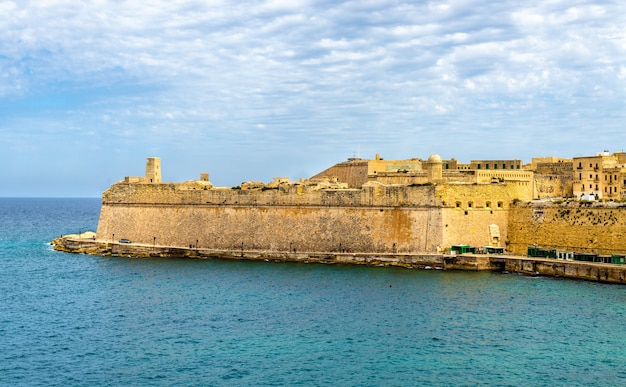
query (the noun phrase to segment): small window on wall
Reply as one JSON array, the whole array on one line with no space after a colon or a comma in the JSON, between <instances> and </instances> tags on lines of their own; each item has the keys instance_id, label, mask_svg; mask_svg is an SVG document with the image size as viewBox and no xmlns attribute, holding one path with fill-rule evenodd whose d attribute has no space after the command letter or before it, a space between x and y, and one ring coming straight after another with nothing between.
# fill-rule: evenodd
<instances>
[{"instance_id":1,"label":"small window on wall","mask_svg":"<svg viewBox=\"0 0 626 387\"><path fill-rule=\"evenodd\" d=\"M497 207L500 208L504 207L503 206L503 201L502 203L501 201L497 203Z\"/></svg>"},{"instance_id":2,"label":"small window on wall","mask_svg":"<svg viewBox=\"0 0 626 387\"><path fill-rule=\"evenodd\" d=\"M502 164L502 169L506 169L506 164Z\"/></svg>"},{"instance_id":3,"label":"small window on wall","mask_svg":"<svg viewBox=\"0 0 626 387\"><path fill-rule=\"evenodd\" d=\"M471 202L468 202L468 208L472 208L473 206L473 202L469 201Z\"/></svg>"},{"instance_id":4,"label":"small window on wall","mask_svg":"<svg viewBox=\"0 0 626 387\"><path fill-rule=\"evenodd\" d=\"M456 208L461 208L461 202L459 201L457 201L455 205Z\"/></svg>"},{"instance_id":5,"label":"small window on wall","mask_svg":"<svg viewBox=\"0 0 626 387\"><path fill-rule=\"evenodd\" d=\"M491 208L491 202L489 201L488 200L485 204L485 205L487 208Z\"/></svg>"}]
</instances>

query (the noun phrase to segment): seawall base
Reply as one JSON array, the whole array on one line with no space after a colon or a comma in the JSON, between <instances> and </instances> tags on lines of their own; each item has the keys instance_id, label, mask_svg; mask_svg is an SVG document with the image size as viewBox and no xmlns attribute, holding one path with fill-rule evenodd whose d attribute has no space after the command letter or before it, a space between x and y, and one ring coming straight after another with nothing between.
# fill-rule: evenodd
<instances>
[{"instance_id":1,"label":"seawall base","mask_svg":"<svg viewBox=\"0 0 626 387\"><path fill-rule=\"evenodd\" d=\"M420 253L410 254L364 253L352 252L307 252L285 251L264 251L240 249L220 250L193 247L165 246L131 243L121 243L98 240L61 237L54 239L51 243L57 251L105 256L152 257L249 260L333 264L352 264L374 266L387 266L408 268L477 271L495 271L567 278L618 284L626 284L626 265L621 265L517 256L471 254L453 255Z\"/></svg>"}]
</instances>

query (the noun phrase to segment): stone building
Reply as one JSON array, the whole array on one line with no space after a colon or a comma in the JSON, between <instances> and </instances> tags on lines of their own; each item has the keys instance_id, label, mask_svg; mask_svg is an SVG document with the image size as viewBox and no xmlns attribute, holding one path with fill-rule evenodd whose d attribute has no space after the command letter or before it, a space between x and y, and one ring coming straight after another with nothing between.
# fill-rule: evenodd
<instances>
[{"instance_id":1,"label":"stone building","mask_svg":"<svg viewBox=\"0 0 626 387\"><path fill-rule=\"evenodd\" d=\"M531 163L523 168L534 171L534 177L533 198L537 199L548 198L557 198L555 197L567 198L573 196L573 176L572 172L573 168L573 163L572 159L553 157L541 157L532 159Z\"/></svg>"},{"instance_id":2,"label":"stone building","mask_svg":"<svg viewBox=\"0 0 626 387\"><path fill-rule=\"evenodd\" d=\"M395 160L384 160L378 153L373 160L352 158L345 162L339 163L313 176L310 180L317 180L325 178L334 178L341 182L346 182L350 188L359 188L367 182L377 182L389 185L412 185L446 183L465 183L470 184L512 182L522 183L532 188L533 172L524 169L521 160L473 160L468 164L461 164L455 159L444 160L439 155L433 154L426 160L418 158Z\"/></svg>"},{"instance_id":3,"label":"stone building","mask_svg":"<svg viewBox=\"0 0 626 387\"><path fill-rule=\"evenodd\" d=\"M599 152L594 156L573 157L573 196L580 199L594 200L603 199L622 199L626 198L626 153L620 152L611 154L607 150Z\"/></svg>"}]
</instances>

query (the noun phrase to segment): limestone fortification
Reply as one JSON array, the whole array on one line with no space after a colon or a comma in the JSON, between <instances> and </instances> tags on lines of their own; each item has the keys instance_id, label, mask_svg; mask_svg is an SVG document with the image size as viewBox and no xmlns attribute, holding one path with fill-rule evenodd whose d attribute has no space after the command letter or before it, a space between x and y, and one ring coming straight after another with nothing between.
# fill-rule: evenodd
<instances>
[{"instance_id":1,"label":"limestone fortification","mask_svg":"<svg viewBox=\"0 0 626 387\"><path fill-rule=\"evenodd\" d=\"M567 196L574 174L571 160L543 158L526 167L518 160L475 160L466 165L434 155L426 159L384 160L377 155L374 160L353 159L340 163L309 179L293 182L285 178L276 178L272 183L248 182L236 187L214 187L204 172L198 180L179 183L161 182L161 164L158 158L148 158L145 177L127 177L104 192L97 236L100 241L125 239L145 244L227 250L259 250L271 252L300 251L411 254L445 253L452 245L499 246L514 254L525 254L529 244L567 251L586 251L604 254L626 252L626 205L619 202L603 203L574 200L558 202L532 200L549 193ZM615 165L611 164L611 173L615 173Z\"/></svg>"},{"instance_id":2,"label":"limestone fortification","mask_svg":"<svg viewBox=\"0 0 626 387\"><path fill-rule=\"evenodd\" d=\"M522 176L521 180L502 180L479 182L476 174L471 175L472 182L447 182L442 170L442 160L435 155L421 165L415 174L416 181L406 184L384 184L373 178L354 188L336 178L291 182L287 179L277 179L269 184L249 182L237 187L213 187L204 173L204 179L181 183L163 183L154 178L153 166L160 166L160 161L149 158L146 178L129 177L104 191L97 236L101 240L129 239L133 242L174 246L191 246L220 249L251 249L273 251L342 251L388 253L432 253L444 251L452 244L469 244L479 246L504 246L507 236L509 207L514 200L531 199L532 189L527 173L517 172L510 175ZM387 171L386 183L391 172Z\"/></svg>"},{"instance_id":3,"label":"limestone fortification","mask_svg":"<svg viewBox=\"0 0 626 387\"><path fill-rule=\"evenodd\" d=\"M518 203L512 206L509 212L508 226L510 231L510 240L507 247L512 254L526 254L528 246L537 245L546 248L564 252L576 252L609 255L626 253L626 202L552 201Z\"/></svg>"}]
</instances>

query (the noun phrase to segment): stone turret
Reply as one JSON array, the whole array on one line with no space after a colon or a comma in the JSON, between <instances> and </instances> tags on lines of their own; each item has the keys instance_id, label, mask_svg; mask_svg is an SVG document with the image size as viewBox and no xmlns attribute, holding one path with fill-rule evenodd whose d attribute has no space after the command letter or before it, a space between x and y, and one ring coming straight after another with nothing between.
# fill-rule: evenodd
<instances>
[{"instance_id":1,"label":"stone turret","mask_svg":"<svg viewBox=\"0 0 626 387\"><path fill-rule=\"evenodd\" d=\"M441 182L443 177L442 176L442 166L443 162L440 156L436 154L432 154L428 159L429 160L423 163L423 167L428 174L428 182L433 183Z\"/></svg>"},{"instance_id":2,"label":"stone turret","mask_svg":"<svg viewBox=\"0 0 626 387\"><path fill-rule=\"evenodd\" d=\"M160 158L155 157L147 158L146 171L145 178L148 183L162 183L161 171Z\"/></svg>"}]
</instances>

